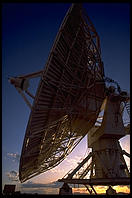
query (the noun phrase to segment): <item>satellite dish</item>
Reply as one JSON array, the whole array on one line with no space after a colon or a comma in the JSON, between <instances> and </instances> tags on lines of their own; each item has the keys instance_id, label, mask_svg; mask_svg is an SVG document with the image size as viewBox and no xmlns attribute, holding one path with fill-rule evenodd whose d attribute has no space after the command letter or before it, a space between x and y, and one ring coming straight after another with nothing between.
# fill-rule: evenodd
<instances>
[{"instance_id":1,"label":"satellite dish","mask_svg":"<svg viewBox=\"0 0 132 198\"><path fill-rule=\"evenodd\" d=\"M49 55L45 68L41 71L31 74L10 79L10 81L17 89L31 109L30 115L26 131L20 160L19 173L19 178L21 182L25 181L56 166L64 160L66 156L70 153L86 134L93 129L101 109L105 109L107 105L107 94L105 81L110 81L112 80L104 77L104 72L103 63L101 60L101 54L99 37L92 23L86 14L81 4L72 4L63 20ZM33 96L28 90L28 79L38 76L42 76L35 96ZM24 92L31 96L34 100L33 105L29 104L29 102L25 97ZM117 83L113 81L117 86L119 92L119 87ZM94 140L90 139L93 141L89 144L92 144Z\"/></svg>"},{"instance_id":2,"label":"satellite dish","mask_svg":"<svg viewBox=\"0 0 132 198\"><path fill-rule=\"evenodd\" d=\"M83 13L81 5L77 4L73 4L68 11L60 27L52 48L46 65L42 73L41 80L33 104L24 140L20 162L19 177L22 182L32 177L50 169L57 165L67 156L86 134L91 127L93 126L98 115L99 109L103 99L104 99L104 83L100 84L96 81L103 79L103 68L100 56L99 38L93 26L89 20ZM93 42L96 38L97 42ZM98 96L99 100L96 99Z\"/></svg>"}]
</instances>

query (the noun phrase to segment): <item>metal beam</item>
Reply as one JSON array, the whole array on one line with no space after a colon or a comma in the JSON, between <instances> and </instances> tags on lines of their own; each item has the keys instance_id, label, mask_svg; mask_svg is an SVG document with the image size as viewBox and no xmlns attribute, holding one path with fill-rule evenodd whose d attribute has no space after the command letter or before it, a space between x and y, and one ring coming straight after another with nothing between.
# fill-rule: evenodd
<instances>
[{"instance_id":1,"label":"metal beam","mask_svg":"<svg viewBox=\"0 0 132 198\"><path fill-rule=\"evenodd\" d=\"M70 179L71 179L76 172L90 159L92 157L93 153L91 151L88 156L74 169L72 173L69 174L67 178Z\"/></svg>"},{"instance_id":2,"label":"metal beam","mask_svg":"<svg viewBox=\"0 0 132 198\"><path fill-rule=\"evenodd\" d=\"M118 178L110 178L106 179L102 178L94 179L66 179L62 178L64 179L59 179L58 182L62 182L72 184L77 184L92 185L106 185L104 186L110 185L114 186L115 185L130 185L130 178L127 178L122 177Z\"/></svg>"},{"instance_id":3,"label":"metal beam","mask_svg":"<svg viewBox=\"0 0 132 198\"><path fill-rule=\"evenodd\" d=\"M125 155L130 158L130 154L128 153L124 150L122 150L123 155Z\"/></svg>"},{"instance_id":4,"label":"metal beam","mask_svg":"<svg viewBox=\"0 0 132 198\"><path fill-rule=\"evenodd\" d=\"M16 87L16 88L18 92L23 98L26 103L29 107L31 109L32 109L32 105L30 103L23 92L20 88Z\"/></svg>"},{"instance_id":5,"label":"metal beam","mask_svg":"<svg viewBox=\"0 0 132 198\"><path fill-rule=\"evenodd\" d=\"M41 74L44 72L44 68L43 70L41 70L37 72L35 72L28 74L18 76L17 78L21 78L24 79L22 78L27 79L35 78L43 75Z\"/></svg>"}]
</instances>

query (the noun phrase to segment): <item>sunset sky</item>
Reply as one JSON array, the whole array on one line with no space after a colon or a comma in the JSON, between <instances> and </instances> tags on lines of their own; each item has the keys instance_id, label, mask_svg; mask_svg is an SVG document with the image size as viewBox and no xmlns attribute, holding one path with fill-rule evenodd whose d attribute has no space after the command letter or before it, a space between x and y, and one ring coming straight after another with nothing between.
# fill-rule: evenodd
<instances>
[{"instance_id":1,"label":"sunset sky","mask_svg":"<svg viewBox=\"0 0 132 198\"><path fill-rule=\"evenodd\" d=\"M8 81L8 77L31 73L43 69L45 65L54 40L60 25L68 9L72 5L69 3L4 3L2 7L2 181L3 185L12 183L17 184L17 189L23 192L34 192L50 194L58 193L58 183L52 183L63 177L69 170L74 168L77 166L77 162L82 160L88 152L87 145L87 137L85 137L69 156L59 165L53 169L31 179L23 184L18 181L18 174L19 162L24 136L30 112L30 110L16 90ZM127 3L84 3L83 5L86 10L88 15L92 21L100 37L102 56L102 60L104 64L105 75L117 81L120 85L121 89L130 92L130 9L130 5ZM130 136L128 135L120 139L121 146L130 154ZM39 79L30 81L33 92L37 87ZM117 191L129 192L129 187L115 187ZM73 192L81 192L85 193L85 189L81 188L79 191L76 187ZM97 192L102 192L107 189L98 186ZM130 160L126 157L127 164L130 166ZM128 116L123 118L127 120ZM53 185L45 185L51 183Z\"/></svg>"}]
</instances>

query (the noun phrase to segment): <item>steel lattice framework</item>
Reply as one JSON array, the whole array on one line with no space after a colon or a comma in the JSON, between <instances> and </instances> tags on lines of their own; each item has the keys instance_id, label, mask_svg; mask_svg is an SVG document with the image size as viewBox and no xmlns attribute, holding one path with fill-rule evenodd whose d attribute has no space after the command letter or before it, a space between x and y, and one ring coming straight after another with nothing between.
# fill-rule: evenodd
<instances>
[{"instance_id":1,"label":"steel lattice framework","mask_svg":"<svg viewBox=\"0 0 132 198\"><path fill-rule=\"evenodd\" d=\"M105 85L103 81L104 73L103 68L103 64L101 60L99 37L89 18L83 9L81 4L73 4L69 9L65 17L59 30L52 48L46 65L43 71L41 78L33 104L24 140L20 162L19 173L20 182L23 182L34 176L46 171L54 167L60 163L73 149L88 132L95 123L98 115L100 107L104 99L105 95L104 89ZM98 82L102 81L102 83Z\"/></svg>"}]
</instances>

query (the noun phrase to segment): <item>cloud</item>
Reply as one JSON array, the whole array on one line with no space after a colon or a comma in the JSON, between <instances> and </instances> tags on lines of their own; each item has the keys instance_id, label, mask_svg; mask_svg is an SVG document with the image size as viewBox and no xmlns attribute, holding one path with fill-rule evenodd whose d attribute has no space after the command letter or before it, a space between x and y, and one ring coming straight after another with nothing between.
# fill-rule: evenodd
<instances>
[{"instance_id":1,"label":"cloud","mask_svg":"<svg viewBox=\"0 0 132 198\"><path fill-rule=\"evenodd\" d=\"M54 181L54 182L49 183L45 184L39 183L35 183L31 181L29 181L20 185L22 186L20 187L25 188L61 188L63 184L63 182ZM78 188L78 185L70 184L68 185L73 188ZM84 187L84 186L80 184L79 187Z\"/></svg>"},{"instance_id":2,"label":"cloud","mask_svg":"<svg viewBox=\"0 0 132 198\"><path fill-rule=\"evenodd\" d=\"M13 170L11 171L6 173L6 177L7 176L9 180L14 181L19 181L19 173Z\"/></svg>"},{"instance_id":3,"label":"cloud","mask_svg":"<svg viewBox=\"0 0 132 198\"><path fill-rule=\"evenodd\" d=\"M57 173L57 174L61 173L65 173L65 170L62 168L56 167L50 170L48 171L52 173Z\"/></svg>"},{"instance_id":4,"label":"cloud","mask_svg":"<svg viewBox=\"0 0 132 198\"><path fill-rule=\"evenodd\" d=\"M70 168L75 168L78 164L79 163L83 160L80 156L75 156L74 158L70 158L69 160L68 157L65 161L68 165Z\"/></svg>"},{"instance_id":5,"label":"cloud","mask_svg":"<svg viewBox=\"0 0 132 198\"><path fill-rule=\"evenodd\" d=\"M124 193L130 193L130 186L126 185L128 186L124 186L118 185L120 186L114 186L113 189L115 189L117 193L123 192Z\"/></svg>"},{"instance_id":6,"label":"cloud","mask_svg":"<svg viewBox=\"0 0 132 198\"><path fill-rule=\"evenodd\" d=\"M88 195L88 193L87 189L83 186L84 187L74 188L72 190L73 194L79 195L83 194Z\"/></svg>"},{"instance_id":7,"label":"cloud","mask_svg":"<svg viewBox=\"0 0 132 198\"><path fill-rule=\"evenodd\" d=\"M7 156L11 158L13 162L19 162L20 158L20 155L16 153L7 153Z\"/></svg>"},{"instance_id":8,"label":"cloud","mask_svg":"<svg viewBox=\"0 0 132 198\"><path fill-rule=\"evenodd\" d=\"M54 182L49 183L45 184L39 183L35 183L31 181L28 181L28 182L21 184L21 192L30 193L47 194L58 194L59 192L59 188L61 188L63 184L63 182L54 181ZM79 187L76 183L76 185L72 184L69 184L70 187L72 187L73 193L74 194L88 194L88 192L86 188L85 189L84 185L79 184ZM117 192L117 193L121 192L128 193L130 192L129 186L115 186L113 187ZM94 185L95 190L100 194L104 193L105 195L107 188L108 190L108 186L97 186L95 187Z\"/></svg>"},{"instance_id":9,"label":"cloud","mask_svg":"<svg viewBox=\"0 0 132 198\"><path fill-rule=\"evenodd\" d=\"M57 182L57 181L50 183L47 184L35 183L31 181L29 181L26 183L21 184L21 187L24 188L59 188L64 184L61 182Z\"/></svg>"},{"instance_id":10,"label":"cloud","mask_svg":"<svg viewBox=\"0 0 132 198\"><path fill-rule=\"evenodd\" d=\"M54 194L52 195L59 194L59 188L21 188L21 192L24 193L25 193L29 194L27 193L32 194L41 194L45 195L45 194L49 195Z\"/></svg>"},{"instance_id":11,"label":"cloud","mask_svg":"<svg viewBox=\"0 0 132 198\"><path fill-rule=\"evenodd\" d=\"M126 136L122 138L121 137L120 143L123 150L126 150L126 152L130 153L130 135L128 135Z\"/></svg>"}]
</instances>

